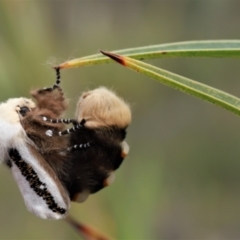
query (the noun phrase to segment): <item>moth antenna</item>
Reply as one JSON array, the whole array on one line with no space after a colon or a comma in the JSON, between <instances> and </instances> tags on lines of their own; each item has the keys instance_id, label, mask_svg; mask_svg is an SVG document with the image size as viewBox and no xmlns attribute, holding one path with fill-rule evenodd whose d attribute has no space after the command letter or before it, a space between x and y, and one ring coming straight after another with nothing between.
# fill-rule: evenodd
<instances>
[{"instance_id":1,"label":"moth antenna","mask_svg":"<svg viewBox=\"0 0 240 240\"><path fill-rule=\"evenodd\" d=\"M76 145L78 144L69 147L68 146L67 151L72 151L81 149L85 149L91 147L90 141L89 143L88 141L87 143L80 144Z\"/></svg>"},{"instance_id":2,"label":"moth antenna","mask_svg":"<svg viewBox=\"0 0 240 240\"><path fill-rule=\"evenodd\" d=\"M62 89L60 87L61 80L60 69L59 67L56 67L54 68L56 72L56 81L52 87L48 87L48 88L46 87L42 89L41 88L38 92L40 93L46 91L50 92L57 88L62 92L62 96L64 95Z\"/></svg>"},{"instance_id":3,"label":"moth antenna","mask_svg":"<svg viewBox=\"0 0 240 240\"><path fill-rule=\"evenodd\" d=\"M58 133L60 136L69 134L77 131L83 127L84 127L84 125L86 121L85 119L82 119L80 123L79 121L78 123L74 125L74 127L67 129L63 131L61 131Z\"/></svg>"},{"instance_id":4,"label":"moth antenna","mask_svg":"<svg viewBox=\"0 0 240 240\"><path fill-rule=\"evenodd\" d=\"M53 88L53 90L56 88L58 88L61 93L61 94L64 100L64 93L61 87L60 86L61 81L60 68L58 67L53 68L55 69L56 73L56 81L52 88Z\"/></svg>"},{"instance_id":5,"label":"moth antenna","mask_svg":"<svg viewBox=\"0 0 240 240\"><path fill-rule=\"evenodd\" d=\"M56 81L54 85L53 84L53 89L59 87L59 86L61 82L60 68L58 67L55 68L56 74Z\"/></svg>"}]
</instances>

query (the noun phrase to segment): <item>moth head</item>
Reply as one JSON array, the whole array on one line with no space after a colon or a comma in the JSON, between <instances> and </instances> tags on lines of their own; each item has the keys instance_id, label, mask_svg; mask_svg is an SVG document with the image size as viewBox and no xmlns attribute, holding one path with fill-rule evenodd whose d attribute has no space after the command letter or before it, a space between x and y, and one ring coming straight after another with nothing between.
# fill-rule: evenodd
<instances>
[{"instance_id":1,"label":"moth head","mask_svg":"<svg viewBox=\"0 0 240 240\"><path fill-rule=\"evenodd\" d=\"M19 116L19 115L22 116L28 111L30 111L35 107L35 103L30 99L24 98L11 98L5 102L0 104L0 119L8 121L10 123L16 123L20 121Z\"/></svg>"},{"instance_id":2,"label":"moth head","mask_svg":"<svg viewBox=\"0 0 240 240\"><path fill-rule=\"evenodd\" d=\"M130 124L131 120L131 111L129 105L112 91L104 87L100 87L86 92L83 92L79 99L77 106L76 115L77 120L80 121L84 118L86 120L85 127L95 128L109 126L115 126L121 128L126 128Z\"/></svg>"},{"instance_id":3,"label":"moth head","mask_svg":"<svg viewBox=\"0 0 240 240\"><path fill-rule=\"evenodd\" d=\"M21 97L17 103L16 110L23 118L25 116L27 112L32 111L33 108L35 108L35 103L30 99L22 98Z\"/></svg>"}]
</instances>

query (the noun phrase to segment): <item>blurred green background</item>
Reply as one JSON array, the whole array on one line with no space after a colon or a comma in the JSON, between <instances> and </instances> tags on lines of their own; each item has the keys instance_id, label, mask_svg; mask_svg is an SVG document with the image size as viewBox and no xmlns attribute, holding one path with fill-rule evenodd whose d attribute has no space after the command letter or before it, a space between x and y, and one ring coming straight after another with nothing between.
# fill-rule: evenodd
<instances>
[{"instance_id":1,"label":"blurred green background","mask_svg":"<svg viewBox=\"0 0 240 240\"><path fill-rule=\"evenodd\" d=\"M70 213L78 220L92 225L117 239L240 239L240 131L240 118L225 110L162 85L148 78L112 63L113 64L66 70L62 71L63 87L72 104L65 116L72 117L79 94L84 90L104 85L112 88L132 104L133 122L129 128L127 140L132 149L118 173L115 184L92 196L83 204L72 204ZM12 97L24 96L29 97L30 88L50 86L56 78L51 66L70 59L96 53L100 50L111 50L155 44L189 40L228 39L240 39L240 33L240 1L235 0L140 0L136 1L130 0L47 1L27 0L0 0L0 102ZM18 189L8 169L3 166L0 169L0 239L79 239L77 233L63 221L49 221L39 219L26 210ZM226 91L240 97L240 74L239 59L191 59L166 59L149 61L155 65Z\"/></svg>"}]
</instances>

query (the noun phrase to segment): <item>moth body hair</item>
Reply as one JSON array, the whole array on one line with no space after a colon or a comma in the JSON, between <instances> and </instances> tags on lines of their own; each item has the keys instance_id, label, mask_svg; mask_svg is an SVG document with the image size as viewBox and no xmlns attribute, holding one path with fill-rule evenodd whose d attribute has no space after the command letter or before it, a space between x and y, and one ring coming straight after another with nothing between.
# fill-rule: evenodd
<instances>
[{"instance_id":1,"label":"moth body hair","mask_svg":"<svg viewBox=\"0 0 240 240\"><path fill-rule=\"evenodd\" d=\"M113 92L105 87L100 87L86 92L84 92L80 97L77 105L75 117L79 122L83 119L87 120L86 121L85 126L91 128L97 128L111 126L115 126L121 128L126 128L130 124L131 120L131 113L130 106L122 99Z\"/></svg>"}]
</instances>

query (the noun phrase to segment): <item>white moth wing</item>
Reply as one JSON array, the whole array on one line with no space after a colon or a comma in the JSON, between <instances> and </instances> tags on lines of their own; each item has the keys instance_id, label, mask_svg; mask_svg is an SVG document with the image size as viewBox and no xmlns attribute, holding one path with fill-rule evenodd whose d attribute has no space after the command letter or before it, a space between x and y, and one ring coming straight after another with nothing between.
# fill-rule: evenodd
<instances>
[{"instance_id":1,"label":"white moth wing","mask_svg":"<svg viewBox=\"0 0 240 240\"><path fill-rule=\"evenodd\" d=\"M26 206L29 211L39 217L45 219L57 219L59 218L59 214L52 214L47 207L43 199L40 198L29 186L29 182L25 179L17 166L13 163L12 169L12 173L16 181L20 191L22 195Z\"/></svg>"},{"instance_id":2,"label":"white moth wing","mask_svg":"<svg viewBox=\"0 0 240 240\"><path fill-rule=\"evenodd\" d=\"M17 183L26 205L27 209L39 217L45 219L60 219L66 217L69 209L70 201L67 191L63 187L53 170L37 151L29 144L21 140L16 142L16 146L15 147L18 151L20 155L22 160L20 165L12 160L13 165L11 169L14 177ZM28 178L27 175L33 175L34 180ZM21 165L25 164L24 166Z\"/></svg>"}]
</instances>

